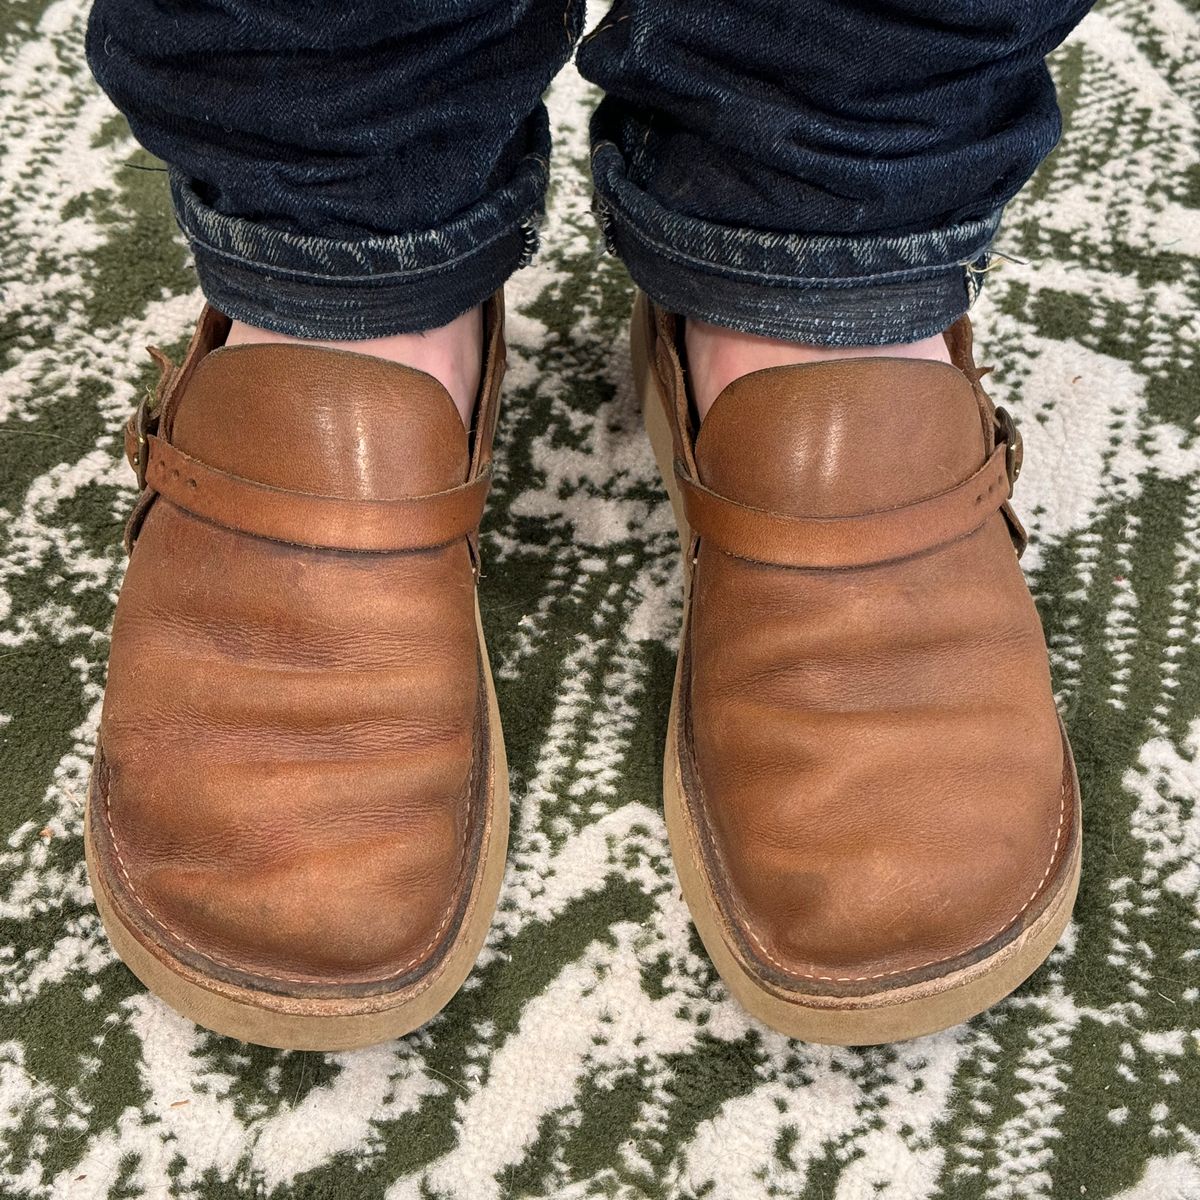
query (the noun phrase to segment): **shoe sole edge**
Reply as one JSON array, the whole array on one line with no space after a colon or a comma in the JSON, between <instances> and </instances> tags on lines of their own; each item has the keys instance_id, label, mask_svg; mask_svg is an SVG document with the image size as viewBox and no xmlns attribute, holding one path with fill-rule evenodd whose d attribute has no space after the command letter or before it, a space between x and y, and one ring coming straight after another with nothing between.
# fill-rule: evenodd
<instances>
[{"instance_id":1,"label":"shoe sole edge","mask_svg":"<svg viewBox=\"0 0 1200 1200\"><path fill-rule=\"evenodd\" d=\"M1079 793L1073 763L1070 767L1076 833L1069 868L1035 920L991 955L932 979L857 996L807 995L789 990L785 995L745 965L726 934L721 906L712 890L684 790L677 748L681 674L677 664L664 757L663 790L665 822L682 893L704 947L734 997L754 1016L776 1031L808 1042L848 1046L881 1044L928 1035L958 1024L986 1010L1012 992L1044 962L1058 942L1071 917L1080 877ZM678 490L674 485L673 442L650 355L652 314L645 296L637 294L630 335L635 384L654 454L676 517L684 555L691 539ZM683 629L687 626L690 602L688 573L685 565ZM1071 755L1064 733L1064 754Z\"/></svg>"},{"instance_id":2,"label":"shoe sole edge","mask_svg":"<svg viewBox=\"0 0 1200 1200\"><path fill-rule=\"evenodd\" d=\"M488 812L472 894L453 943L437 967L401 992L342 998L302 998L258 991L209 978L160 949L156 952L122 915L105 879L92 842L90 800L85 811L84 844L87 870L100 918L115 951L136 977L168 1006L208 1030L243 1041L274 1048L330 1052L361 1048L405 1035L425 1024L451 1000L471 972L491 926L506 864L509 820L508 768L499 711L476 600L476 620L488 707L493 769Z\"/></svg>"}]
</instances>

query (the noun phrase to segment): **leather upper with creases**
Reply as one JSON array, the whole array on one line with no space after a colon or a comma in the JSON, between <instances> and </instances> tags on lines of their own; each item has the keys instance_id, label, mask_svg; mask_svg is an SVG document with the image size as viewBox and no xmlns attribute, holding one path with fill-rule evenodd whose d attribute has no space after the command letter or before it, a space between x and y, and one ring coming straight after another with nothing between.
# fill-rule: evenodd
<instances>
[{"instance_id":1,"label":"leather upper with creases","mask_svg":"<svg viewBox=\"0 0 1200 1200\"><path fill-rule=\"evenodd\" d=\"M1032 920L1053 890L1075 835L1070 765L1051 690L1043 631L1014 550L1013 528L998 504L984 497L977 526L942 543L931 529L926 549L896 559L872 561L869 520L845 523L866 536L861 564L835 569L780 566L733 554L700 534L696 551L684 660L680 747L685 788L726 922L747 959L776 984L808 993L861 994L915 982L965 965L1006 941ZM915 360L868 358L757 371L734 382L717 398L696 437L680 429L699 485L752 511L819 520L888 513L946 493L977 472L996 448L994 412L970 360L968 331L960 326L951 338L958 366Z\"/></svg>"},{"instance_id":2,"label":"leather upper with creases","mask_svg":"<svg viewBox=\"0 0 1200 1200\"><path fill-rule=\"evenodd\" d=\"M365 552L292 544L230 528L189 512L185 466L180 505L150 490L135 513L136 541L116 612L97 766L99 787L92 815L109 887L143 935L199 970L237 983L296 995L392 987L429 968L452 937L471 883L487 798L488 719L476 628L474 564L468 538L398 552ZM295 506L298 523L332 499L374 502L443 493L488 467L495 395L487 398L474 454L449 394L429 375L369 357L309 347L262 345L221 348L222 320L208 312L182 370L167 387L156 437L189 459L264 489L266 498Z\"/></svg>"}]
</instances>

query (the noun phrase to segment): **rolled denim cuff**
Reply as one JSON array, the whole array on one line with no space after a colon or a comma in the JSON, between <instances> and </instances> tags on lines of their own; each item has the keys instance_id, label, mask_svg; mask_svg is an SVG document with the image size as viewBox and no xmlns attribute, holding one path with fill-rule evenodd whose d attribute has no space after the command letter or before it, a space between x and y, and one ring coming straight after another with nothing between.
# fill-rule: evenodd
<instances>
[{"instance_id":1,"label":"rolled denim cuff","mask_svg":"<svg viewBox=\"0 0 1200 1200\"><path fill-rule=\"evenodd\" d=\"M840 236L793 234L733 227L670 211L629 179L619 147L603 139L593 146L592 161L597 210L609 249L623 260L634 280L650 298L669 311L762 336L828 346L885 345L919 340L945 330L968 309L980 290L1002 211L931 232L885 236Z\"/></svg>"},{"instance_id":2,"label":"rolled denim cuff","mask_svg":"<svg viewBox=\"0 0 1200 1200\"><path fill-rule=\"evenodd\" d=\"M202 289L209 302L225 315L265 329L309 339L356 340L437 328L486 299L517 269L530 261L537 247L547 179L547 157L529 153L507 185L441 227L396 235L343 239L303 235L216 211L202 200L189 179L173 168L169 175L177 221L192 248Z\"/></svg>"}]
</instances>

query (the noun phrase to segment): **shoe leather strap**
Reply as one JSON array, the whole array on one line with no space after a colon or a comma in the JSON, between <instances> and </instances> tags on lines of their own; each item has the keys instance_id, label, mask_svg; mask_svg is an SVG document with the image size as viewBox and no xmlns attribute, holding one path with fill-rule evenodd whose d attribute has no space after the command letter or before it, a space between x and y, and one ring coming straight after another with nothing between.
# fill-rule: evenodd
<instances>
[{"instance_id":1,"label":"shoe leather strap","mask_svg":"<svg viewBox=\"0 0 1200 1200\"><path fill-rule=\"evenodd\" d=\"M910 505L853 516L824 518L796 517L747 506L714 492L690 477L683 463L676 461L675 471L688 523L694 534L736 557L786 567L817 569L842 569L877 565L927 551L973 532L1001 508L1019 538L1024 536L1007 503L1011 489L1007 447L1001 443L976 473L950 490Z\"/></svg>"},{"instance_id":2,"label":"shoe leather strap","mask_svg":"<svg viewBox=\"0 0 1200 1200\"><path fill-rule=\"evenodd\" d=\"M145 455L144 476L147 489L200 518L244 534L301 546L364 552L392 552L428 549L448 544L463 536L472 540L480 523L491 478L490 463L483 468L477 477L457 487L434 494L378 500L362 500L302 493L274 487L221 471L190 456L154 434L147 434L141 452Z\"/></svg>"}]
</instances>

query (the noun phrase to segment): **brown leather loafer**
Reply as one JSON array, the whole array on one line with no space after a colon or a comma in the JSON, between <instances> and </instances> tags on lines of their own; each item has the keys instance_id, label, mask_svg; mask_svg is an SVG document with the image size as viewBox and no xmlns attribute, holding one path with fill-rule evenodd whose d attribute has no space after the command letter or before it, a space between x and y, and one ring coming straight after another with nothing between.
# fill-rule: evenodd
<instances>
[{"instance_id":1,"label":"brown leather loafer","mask_svg":"<svg viewBox=\"0 0 1200 1200\"><path fill-rule=\"evenodd\" d=\"M685 552L685 613L664 770L665 815L683 892L704 943L730 989L753 1014L787 1035L834 1044L870 1044L926 1034L962 1021L1007 995L1047 957L1068 921L1079 881L1079 794L1071 753L1054 706L1042 628L1017 560L1025 537L1008 503L1022 453L1015 427L980 388L965 317L947 337L955 366L915 360L859 359L759 371L735 381L717 398L697 436L687 394L676 320L641 299L633 317L634 364L652 441L679 519Z\"/></svg>"},{"instance_id":2,"label":"brown leather loafer","mask_svg":"<svg viewBox=\"0 0 1200 1200\"><path fill-rule=\"evenodd\" d=\"M220 1033L271 1046L329 1051L369 1044L407 1032L437 1013L464 981L485 938L502 878L508 827L507 769L500 724L476 603L477 533L491 474L491 451L504 358L502 300L487 304L487 362L470 439L445 388L426 374L366 356L284 344L222 348L229 322L206 309L180 369L166 365L158 397L140 407L126 438L143 489L127 530L132 555L115 616L108 681L87 808L85 846L96 902L116 950L145 984L183 1014Z\"/></svg>"}]
</instances>

